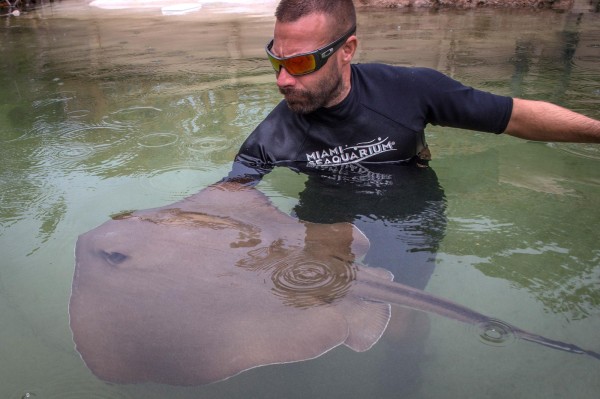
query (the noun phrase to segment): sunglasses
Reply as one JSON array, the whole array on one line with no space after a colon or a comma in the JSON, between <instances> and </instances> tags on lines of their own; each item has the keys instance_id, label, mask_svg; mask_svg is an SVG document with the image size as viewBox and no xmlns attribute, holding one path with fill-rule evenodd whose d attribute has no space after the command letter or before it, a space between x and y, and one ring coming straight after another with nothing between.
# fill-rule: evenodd
<instances>
[{"instance_id":1,"label":"sunglasses","mask_svg":"<svg viewBox=\"0 0 600 399\"><path fill-rule=\"evenodd\" d=\"M271 52L273 45L274 39L269 42L266 47L266 52L271 63L276 72L280 71L283 66L290 75L299 76L309 74L318 70L324 66L328 58L337 51L356 30L356 26L353 26L348 32L338 39L331 43L314 51L288 57L278 57Z\"/></svg>"}]
</instances>

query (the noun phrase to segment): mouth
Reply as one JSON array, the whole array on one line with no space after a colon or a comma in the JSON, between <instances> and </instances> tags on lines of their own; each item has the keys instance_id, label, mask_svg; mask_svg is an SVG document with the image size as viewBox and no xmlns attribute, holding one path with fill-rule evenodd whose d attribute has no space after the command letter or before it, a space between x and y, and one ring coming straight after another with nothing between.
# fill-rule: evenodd
<instances>
[{"instance_id":1,"label":"mouth","mask_svg":"<svg viewBox=\"0 0 600 399\"><path fill-rule=\"evenodd\" d=\"M280 88L279 90L282 95L284 96L287 101L298 102L307 97L305 92L301 90L289 88Z\"/></svg>"}]
</instances>

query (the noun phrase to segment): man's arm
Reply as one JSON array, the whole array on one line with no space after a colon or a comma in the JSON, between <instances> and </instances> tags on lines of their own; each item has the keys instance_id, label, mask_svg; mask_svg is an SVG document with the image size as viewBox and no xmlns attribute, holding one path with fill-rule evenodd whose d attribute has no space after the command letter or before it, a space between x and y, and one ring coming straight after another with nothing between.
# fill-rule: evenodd
<instances>
[{"instance_id":1,"label":"man's arm","mask_svg":"<svg viewBox=\"0 0 600 399\"><path fill-rule=\"evenodd\" d=\"M558 142L575 142L600 143L600 121L595 120L553 104L545 102L519 99L515 98L513 102L513 110L507 127L504 133L527 140Z\"/></svg>"}]
</instances>

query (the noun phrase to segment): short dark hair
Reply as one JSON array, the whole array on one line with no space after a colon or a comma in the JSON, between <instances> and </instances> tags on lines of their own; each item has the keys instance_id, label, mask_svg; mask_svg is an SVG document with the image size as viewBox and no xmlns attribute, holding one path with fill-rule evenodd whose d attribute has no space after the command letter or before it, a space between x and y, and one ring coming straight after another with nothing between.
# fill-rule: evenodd
<instances>
[{"instance_id":1,"label":"short dark hair","mask_svg":"<svg viewBox=\"0 0 600 399\"><path fill-rule=\"evenodd\" d=\"M322 13L332 17L336 22L336 26L333 30L336 36L343 35L351 28L356 25L356 14L353 0L281 0L276 9L275 16L278 22L293 22L303 17L313 13Z\"/></svg>"}]
</instances>

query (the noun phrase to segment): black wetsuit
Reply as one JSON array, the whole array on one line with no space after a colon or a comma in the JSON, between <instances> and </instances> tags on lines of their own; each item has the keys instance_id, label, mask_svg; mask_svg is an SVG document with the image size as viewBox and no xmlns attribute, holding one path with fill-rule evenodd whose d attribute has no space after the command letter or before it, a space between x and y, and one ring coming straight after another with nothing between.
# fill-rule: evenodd
<instances>
[{"instance_id":1,"label":"black wetsuit","mask_svg":"<svg viewBox=\"0 0 600 399\"><path fill-rule=\"evenodd\" d=\"M307 174L306 188L299 196L299 202L293 211L303 220L325 223L344 221L354 222L371 240L371 249L364 260L371 266L385 267L393 272L396 280L420 288L425 286L434 267L435 253L446 228L444 194L432 169L419 167L427 163L428 153L424 135L426 124L431 124L497 133L505 131L512 111L512 99L472 89L432 69L395 67L378 64L352 65L351 92L340 104L305 115L295 114L283 100L241 145L229 179L258 179L276 166L285 166Z\"/></svg>"},{"instance_id":2,"label":"black wetsuit","mask_svg":"<svg viewBox=\"0 0 600 399\"><path fill-rule=\"evenodd\" d=\"M426 125L430 124L497 133L505 130L512 111L512 99L480 91L464 85L432 69L395 67L379 64L352 65L350 94L339 104L330 108L322 108L307 115L296 114L282 101L243 143L236 159L246 166L261 171L267 171L274 166L285 164L299 167L338 166L359 163L363 164L388 162L405 163L413 159L426 147L424 132ZM233 173L242 174L244 169L234 169Z\"/></svg>"}]
</instances>

